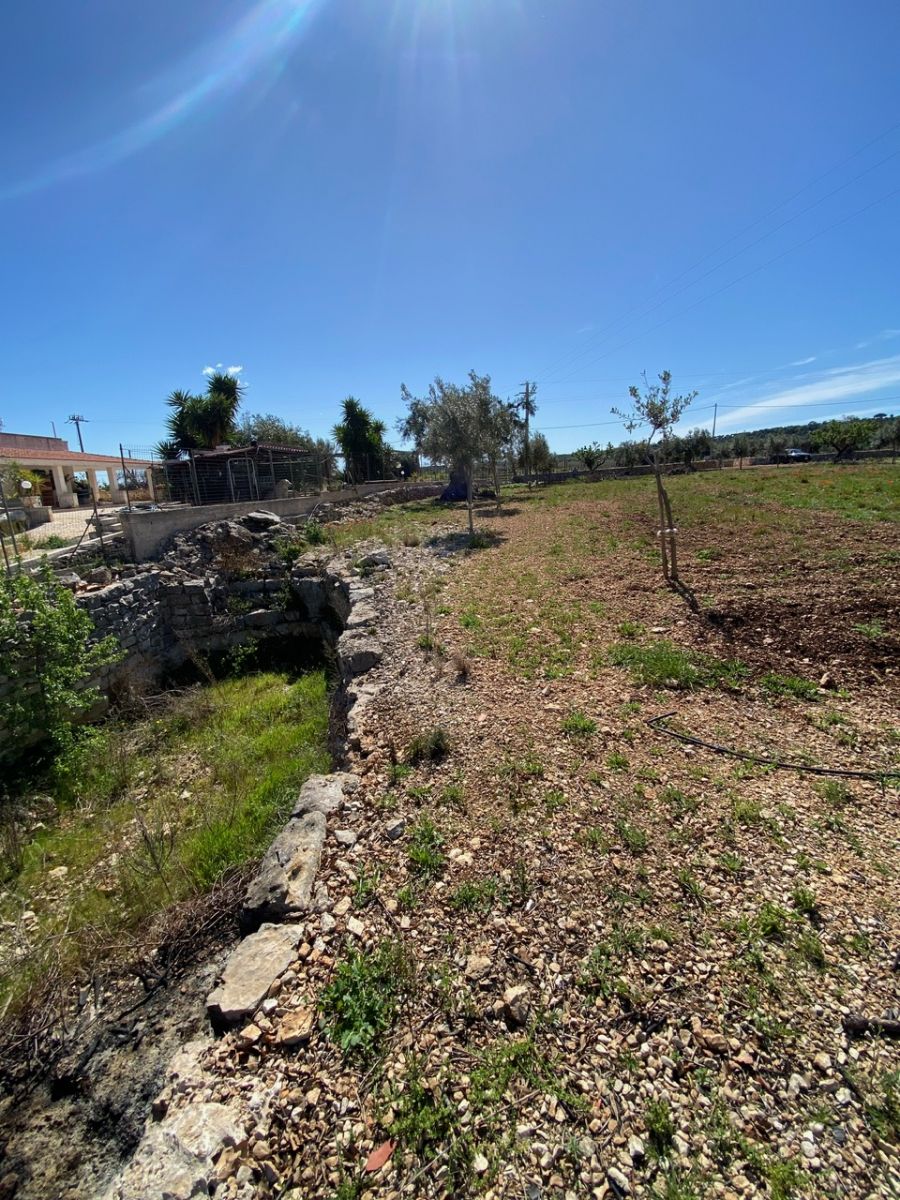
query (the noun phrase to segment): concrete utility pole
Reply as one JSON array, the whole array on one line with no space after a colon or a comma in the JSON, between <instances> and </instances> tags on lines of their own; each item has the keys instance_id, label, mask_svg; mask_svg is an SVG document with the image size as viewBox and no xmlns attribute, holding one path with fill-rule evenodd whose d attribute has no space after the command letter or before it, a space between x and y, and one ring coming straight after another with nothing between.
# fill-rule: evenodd
<instances>
[{"instance_id":1,"label":"concrete utility pole","mask_svg":"<svg viewBox=\"0 0 900 1200\"><path fill-rule=\"evenodd\" d=\"M525 418L524 441L524 462L526 482L530 488L530 417L535 410L533 399L534 392L537 390L536 386L527 380L523 385L524 390L519 399L519 407L524 410Z\"/></svg>"},{"instance_id":2,"label":"concrete utility pole","mask_svg":"<svg viewBox=\"0 0 900 1200\"><path fill-rule=\"evenodd\" d=\"M712 430L712 437L715 438L716 432L717 408L717 403L714 403L714 416Z\"/></svg>"},{"instance_id":3,"label":"concrete utility pole","mask_svg":"<svg viewBox=\"0 0 900 1200\"><path fill-rule=\"evenodd\" d=\"M71 423L75 424L79 441L80 451L84 454L84 448L81 430L81 423L86 423L87 419L81 415L77 414L72 414L67 419L67 423Z\"/></svg>"}]
</instances>

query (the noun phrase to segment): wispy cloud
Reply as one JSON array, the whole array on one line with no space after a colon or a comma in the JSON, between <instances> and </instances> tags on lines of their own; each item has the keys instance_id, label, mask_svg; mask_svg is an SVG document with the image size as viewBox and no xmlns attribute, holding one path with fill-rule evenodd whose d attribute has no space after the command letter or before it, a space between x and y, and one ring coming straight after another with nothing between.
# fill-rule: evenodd
<instances>
[{"instance_id":1,"label":"wispy cloud","mask_svg":"<svg viewBox=\"0 0 900 1200\"><path fill-rule=\"evenodd\" d=\"M718 424L721 429L752 426L777 415L779 424L789 419L790 410L795 408L814 409L816 404L832 404L837 401L871 394L885 388L900 384L900 354L855 365L828 369L808 383L779 390L755 399L736 409L721 413ZM816 419L808 412L807 419Z\"/></svg>"},{"instance_id":2,"label":"wispy cloud","mask_svg":"<svg viewBox=\"0 0 900 1200\"><path fill-rule=\"evenodd\" d=\"M892 340L900 336L900 329L892 328L887 328L874 335L870 338L856 343L856 349L863 349L880 342Z\"/></svg>"},{"instance_id":3,"label":"wispy cloud","mask_svg":"<svg viewBox=\"0 0 900 1200\"><path fill-rule=\"evenodd\" d=\"M224 372L230 376L237 377L243 372L243 365L236 365L234 366L228 366Z\"/></svg>"},{"instance_id":4,"label":"wispy cloud","mask_svg":"<svg viewBox=\"0 0 900 1200\"><path fill-rule=\"evenodd\" d=\"M809 356L792 362L788 365L792 367L798 367L810 364L816 361L816 356Z\"/></svg>"}]
</instances>

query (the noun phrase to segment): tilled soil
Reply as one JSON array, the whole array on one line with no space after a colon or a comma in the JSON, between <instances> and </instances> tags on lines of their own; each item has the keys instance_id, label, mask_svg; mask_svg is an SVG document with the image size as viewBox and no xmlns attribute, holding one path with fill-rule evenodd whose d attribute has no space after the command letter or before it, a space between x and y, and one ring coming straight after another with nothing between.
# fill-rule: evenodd
<instances>
[{"instance_id":1,"label":"tilled soil","mask_svg":"<svg viewBox=\"0 0 900 1200\"><path fill-rule=\"evenodd\" d=\"M649 523L609 501L550 504L538 495L478 513L487 548L467 552L461 516L440 510L420 524L426 544L391 547L391 567L371 573L385 655L364 681L379 688L346 763L362 780L321 863L325 901L307 920L298 954L249 1027L224 1036L205 1054L206 1079L172 1090L171 1106L244 1097L247 1140L221 1154L215 1196L325 1198L426 1196L549 1197L882 1197L899 1192L900 1060L896 1039L844 1031L849 1016L898 1017L898 791L886 781L777 771L669 739L646 724L657 715L709 742L819 766L883 772L898 770L897 559L889 528L794 512L787 533L773 520L766 541L716 533L715 520L683 534L683 574L701 601L698 617L660 583ZM741 660L742 672L693 691L643 685L608 659L609 646L662 641L698 655ZM350 961L366 983L351 994L350 1026L374 1052L338 1044L333 986ZM414 737L438 729L446 734L446 751L431 762L406 763ZM814 685L808 700L765 687L772 673ZM793 551L803 519L815 553ZM284 1038L313 1013L309 1038ZM364 975L390 949L388 974Z\"/></svg>"},{"instance_id":2,"label":"tilled soil","mask_svg":"<svg viewBox=\"0 0 900 1200\"><path fill-rule=\"evenodd\" d=\"M771 770L666 738L645 721L671 711L676 725L710 742L825 767L897 771L896 577L881 564L888 531L834 520L831 537L860 555L835 582L821 558L773 570L759 551L750 558L734 546L683 571L715 618L696 617L659 582L652 549L629 542L628 519L524 501L500 515L478 514L493 534L486 549L466 553L457 522L434 517L431 545L391 549L393 566L372 576L387 653L366 679L380 688L348 765L363 779L346 821L356 842L333 842L321 872L330 898L327 910L309 920L298 960L251 1029L225 1036L208 1058L212 1081L190 1099L226 1099L242 1088L267 1097L245 1145L222 1156L221 1195L398 1197L404 1195L746 1197L870 1197L896 1194L900 1054L894 1039L845 1033L846 1016L898 1017L898 791L884 782ZM365 1061L336 1045L326 990L347 958L371 962L386 943L398 947L397 1008ZM658 639L746 664L738 680L690 691L642 685L607 661L604 649L623 636L642 645ZM299 1009L321 1011L309 1042L290 1051L278 1043L284 1018ZM436 761L404 767L414 737L440 728L448 751ZM821 685L809 700L766 690L762 677L775 672ZM885 644L867 654L871 636L847 627L859 615L861 625L883 620ZM613 567L599 542L617 537ZM575 517L569 542L559 531Z\"/></svg>"}]
</instances>

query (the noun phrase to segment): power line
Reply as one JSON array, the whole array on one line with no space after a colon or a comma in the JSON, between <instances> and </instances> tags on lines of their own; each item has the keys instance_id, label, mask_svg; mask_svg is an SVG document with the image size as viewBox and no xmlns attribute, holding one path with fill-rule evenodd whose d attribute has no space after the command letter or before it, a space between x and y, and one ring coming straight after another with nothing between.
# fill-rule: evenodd
<instances>
[{"instance_id":1,"label":"power line","mask_svg":"<svg viewBox=\"0 0 900 1200\"><path fill-rule=\"evenodd\" d=\"M896 188L859 209L855 210L804 239L790 246L783 251L690 304L642 332L595 357L591 362L600 361L630 345L681 316L777 262L837 227L900 194L900 188ZM568 378L564 377L557 383L566 382Z\"/></svg>"},{"instance_id":2,"label":"power line","mask_svg":"<svg viewBox=\"0 0 900 1200\"><path fill-rule=\"evenodd\" d=\"M766 406L758 411L762 417L769 412L774 412L807 408L840 407L846 408L855 404L878 404L891 401L900 401L900 395L874 398L861 398L854 400L816 401L778 404L769 404L764 400L754 403ZM568 425L550 426L541 425L541 431L548 431L587 428L611 426L622 426L622 420L594 422ZM689 409L688 413L711 412L716 406L720 409L739 409L753 407L754 401L743 404L737 404L725 406L721 404ZM613 403L612 399L592 401L596 404Z\"/></svg>"},{"instance_id":3,"label":"power line","mask_svg":"<svg viewBox=\"0 0 900 1200\"><path fill-rule=\"evenodd\" d=\"M733 242L756 227L763 222L838 169L858 156L874 145L900 128L900 123L897 123L855 151L838 162L755 220L725 240L684 270L651 293L646 299L650 300L665 291L718 253ZM541 376L551 373L558 366L577 361L586 351L579 347L575 352L570 351L555 359L542 371ZM875 169L894 156L899 152L894 152L845 184L826 195L809 207L813 207L866 174ZM644 302L640 302L612 322L602 327L591 339L595 343L609 329L615 327L622 319L635 311ZM794 216L803 215L808 209ZM742 253L751 246L748 246L738 253ZM764 238L770 235L765 233ZM726 265L722 263L717 266ZM796 219L792 217L788 220ZM776 232L772 230L768 233ZM700 281L695 279L695 283ZM719 269L716 267L711 270ZM775 229L783 227L779 226Z\"/></svg>"}]
</instances>

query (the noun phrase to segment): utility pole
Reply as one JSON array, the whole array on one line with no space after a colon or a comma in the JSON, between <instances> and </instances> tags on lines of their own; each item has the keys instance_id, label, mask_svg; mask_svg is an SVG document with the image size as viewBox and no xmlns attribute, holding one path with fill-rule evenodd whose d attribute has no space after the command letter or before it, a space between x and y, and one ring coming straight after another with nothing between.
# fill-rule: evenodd
<instances>
[{"instance_id":1,"label":"utility pole","mask_svg":"<svg viewBox=\"0 0 900 1200\"><path fill-rule=\"evenodd\" d=\"M716 454L716 459L718 463L718 467L721 471L722 463L721 456L716 451L715 443L717 411L717 401L714 404L714 414L712 430L712 437L713 443L712 452Z\"/></svg>"},{"instance_id":2,"label":"utility pole","mask_svg":"<svg viewBox=\"0 0 900 1200\"><path fill-rule=\"evenodd\" d=\"M526 482L529 487L531 482L530 475L530 417L536 410L533 397L537 389L537 385L527 381L523 385L523 392L520 396L518 407L524 410L525 418L524 441L524 462Z\"/></svg>"},{"instance_id":3,"label":"utility pole","mask_svg":"<svg viewBox=\"0 0 900 1200\"><path fill-rule=\"evenodd\" d=\"M81 430L81 423L86 423L88 419L78 414L72 414L67 419L67 423L73 423L76 427L79 443L81 453L84 453L84 448Z\"/></svg>"}]
</instances>

